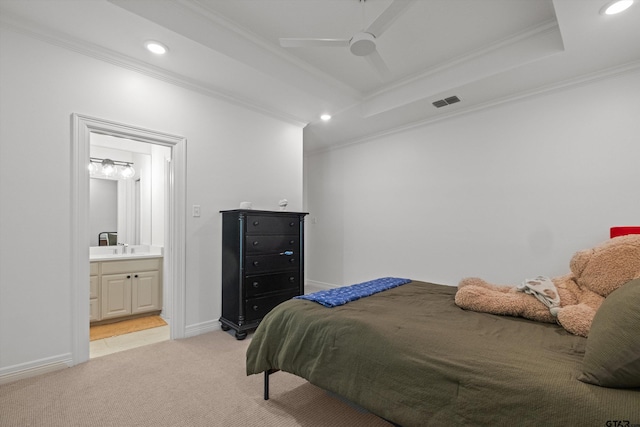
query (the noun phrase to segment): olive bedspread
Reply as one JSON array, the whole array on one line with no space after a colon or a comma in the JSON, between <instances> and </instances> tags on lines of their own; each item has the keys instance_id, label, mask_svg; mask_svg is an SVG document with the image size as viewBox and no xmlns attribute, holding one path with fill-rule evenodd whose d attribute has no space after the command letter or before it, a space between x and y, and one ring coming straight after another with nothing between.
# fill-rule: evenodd
<instances>
[{"instance_id":1,"label":"olive bedspread","mask_svg":"<svg viewBox=\"0 0 640 427\"><path fill-rule=\"evenodd\" d=\"M612 420L624 420L640 425L640 390L603 388L578 381L586 339L569 334L557 325L533 322L523 319L462 310L454 304L455 287L413 281L408 284L332 309L307 300L290 300L279 305L264 318L255 333L247 352L246 368L248 375L278 369L303 377L311 383L341 396L384 418L402 426L488 425L495 426L608 426Z\"/></svg>"}]
</instances>

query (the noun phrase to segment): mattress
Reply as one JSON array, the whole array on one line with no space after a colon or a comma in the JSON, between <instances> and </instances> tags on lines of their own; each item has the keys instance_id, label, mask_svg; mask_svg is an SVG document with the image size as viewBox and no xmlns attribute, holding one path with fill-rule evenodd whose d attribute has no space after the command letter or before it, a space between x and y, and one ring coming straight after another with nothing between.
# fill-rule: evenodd
<instances>
[{"instance_id":1,"label":"mattress","mask_svg":"<svg viewBox=\"0 0 640 427\"><path fill-rule=\"evenodd\" d=\"M640 424L640 390L603 388L578 381L587 339L568 333L558 325L535 322L520 318L465 311L454 304L455 287L413 281L407 284L338 307L328 308L307 300L290 300L279 305L264 318L253 337L247 352L246 368L248 376L276 368L307 379L310 383L337 394L388 420L405 427L454 425L529 426L606 426L612 420L627 420L629 425Z\"/></svg>"}]
</instances>

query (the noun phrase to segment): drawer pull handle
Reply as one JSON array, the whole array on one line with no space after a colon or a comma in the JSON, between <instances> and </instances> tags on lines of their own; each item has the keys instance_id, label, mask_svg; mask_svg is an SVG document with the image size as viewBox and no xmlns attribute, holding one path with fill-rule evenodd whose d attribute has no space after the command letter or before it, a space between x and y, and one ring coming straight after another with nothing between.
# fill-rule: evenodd
<instances>
[{"instance_id":1,"label":"drawer pull handle","mask_svg":"<svg viewBox=\"0 0 640 427\"><path fill-rule=\"evenodd\" d=\"M292 227L296 224L294 222L290 222L289 225L291 227Z\"/></svg>"},{"instance_id":2,"label":"drawer pull handle","mask_svg":"<svg viewBox=\"0 0 640 427\"><path fill-rule=\"evenodd\" d=\"M129 275L128 274L126 278L129 279L132 277Z\"/></svg>"},{"instance_id":3,"label":"drawer pull handle","mask_svg":"<svg viewBox=\"0 0 640 427\"><path fill-rule=\"evenodd\" d=\"M291 283L295 282L295 277L291 276L290 278L289 276L289 280Z\"/></svg>"},{"instance_id":4,"label":"drawer pull handle","mask_svg":"<svg viewBox=\"0 0 640 427\"><path fill-rule=\"evenodd\" d=\"M255 305L252 307L254 311L258 311L259 307L256 305Z\"/></svg>"},{"instance_id":5,"label":"drawer pull handle","mask_svg":"<svg viewBox=\"0 0 640 427\"><path fill-rule=\"evenodd\" d=\"M290 256L294 254L294 252L292 251L285 251L278 254L282 256L283 255Z\"/></svg>"},{"instance_id":6,"label":"drawer pull handle","mask_svg":"<svg viewBox=\"0 0 640 427\"><path fill-rule=\"evenodd\" d=\"M259 261L255 261L254 260L253 265L257 267L259 265Z\"/></svg>"},{"instance_id":7,"label":"drawer pull handle","mask_svg":"<svg viewBox=\"0 0 640 427\"><path fill-rule=\"evenodd\" d=\"M253 225L256 226L260 225L259 224L259 221L253 221Z\"/></svg>"},{"instance_id":8,"label":"drawer pull handle","mask_svg":"<svg viewBox=\"0 0 640 427\"><path fill-rule=\"evenodd\" d=\"M135 278L139 278L138 277L137 273L136 275L134 275Z\"/></svg>"},{"instance_id":9,"label":"drawer pull handle","mask_svg":"<svg viewBox=\"0 0 640 427\"><path fill-rule=\"evenodd\" d=\"M258 241L253 241L253 246L256 246L260 243Z\"/></svg>"},{"instance_id":10,"label":"drawer pull handle","mask_svg":"<svg viewBox=\"0 0 640 427\"><path fill-rule=\"evenodd\" d=\"M293 258L289 259L290 264L291 263L294 263L296 261L294 260L296 259Z\"/></svg>"},{"instance_id":11,"label":"drawer pull handle","mask_svg":"<svg viewBox=\"0 0 640 427\"><path fill-rule=\"evenodd\" d=\"M259 286L259 282L253 282L252 286L255 288L258 288Z\"/></svg>"},{"instance_id":12,"label":"drawer pull handle","mask_svg":"<svg viewBox=\"0 0 640 427\"><path fill-rule=\"evenodd\" d=\"M289 243L290 244L292 245L296 242L294 240L290 240Z\"/></svg>"}]
</instances>

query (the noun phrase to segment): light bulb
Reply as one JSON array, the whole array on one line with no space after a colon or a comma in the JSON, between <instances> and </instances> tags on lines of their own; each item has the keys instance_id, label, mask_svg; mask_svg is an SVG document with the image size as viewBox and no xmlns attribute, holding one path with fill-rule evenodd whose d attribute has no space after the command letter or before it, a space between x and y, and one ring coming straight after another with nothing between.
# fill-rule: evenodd
<instances>
[{"instance_id":1,"label":"light bulb","mask_svg":"<svg viewBox=\"0 0 640 427\"><path fill-rule=\"evenodd\" d=\"M135 171L133 167L129 164L127 164L127 165L121 168L120 174L124 179L128 179L132 178L135 174Z\"/></svg>"},{"instance_id":2,"label":"light bulb","mask_svg":"<svg viewBox=\"0 0 640 427\"><path fill-rule=\"evenodd\" d=\"M158 55L164 55L168 50L168 48L163 44L159 42L155 41L148 41L145 43L145 47L151 52Z\"/></svg>"},{"instance_id":3,"label":"light bulb","mask_svg":"<svg viewBox=\"0 0 640 427\"><path fill-rule=\"evenodd\" d=\"M102 173L106 176L108 177L112 175L116 172L116 168L115 164L112 160L108 159L104 159L101 163L102 167Z\"/></svg>"},{"instance_id":4,"label":"light bulb","mask_svg":"<svg viewBox=\"0 0 640 427\"><path fill-rule=\"evenodd\" d=\"M601 10L601 14L611 15L619 13L629 8L633 4L633 0L617 0L619 1L608 2Z\"/></svg>"},{"instance_id":5,"label":"light bulb","mask_svg":"<svg viewBox=\"0 0 640 427\"><path fill-rule=\"evenodd\" d=\"M88 168L90 175L91 175L95 174L98 170L98 166L95 163L91 162L90 162L88 166Z\"/></svg>"}]
</instances>

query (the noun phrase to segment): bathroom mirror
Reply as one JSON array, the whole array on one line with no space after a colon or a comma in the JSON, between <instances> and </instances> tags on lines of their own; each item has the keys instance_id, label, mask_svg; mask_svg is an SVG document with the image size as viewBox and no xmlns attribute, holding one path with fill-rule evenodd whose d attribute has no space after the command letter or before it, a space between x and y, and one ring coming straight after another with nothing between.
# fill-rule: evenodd
<instances>
[{"instance_id":1,"label":"bathroom mirror","mask_svg":"<svg viewBox=\"0 0 640 427\"><path fill-rule=\"evenodd\" d=\"M103 233L117 232L117 225L118 211L117 207L118 193L118 181L98 178L90 178L89 219L90 217L90 246L117 245L117 237L109 239L110 236L106 235L106 245Z\"/></svg>"},{"instance_id":2,"label":"bathroom mirror","mask_svg":"<svg viewBox=\"0 0 640 427\"><path fill-rule=\"evenodd\" d=\"M118 162L130 162L135 170L134 177L127 179L115 176L111 177L105 176L101 173L101 168L91 173L90 184L90 246L101 246L100 233L111 233L108 244L125 244L132 245L151 244L153 179L152 170L152 145L128 139L92 133L90 137L90 157L94 159L108 159ZM163 188L165 182L161 182L155 185Z\"/></svg>"},{"instance_id":3,"label":"bathroom mirror","mask_svg":"<svg viewBox=\"0 0 640 427\"><path fill-rule=\"evenodd\" d=\"M90 158L105 159L132 164L135 174L131 179L117 179L94 174L90 184L90 204L94 198L100 200L101 209L99 213L90 212L90 246L99 246L99 232L116 232L118 244L164 246L165 196L168 186L168 174L171 151L170 147L114 136L90 132ZM94 219L108 216L112 219L115 208L116 222L103 222L99 225L94 225ZM94 181L106 181L111 183L98 183L94 192ZM111 189L105 191L105 186Z\"/></svg>"}]
</instances>

